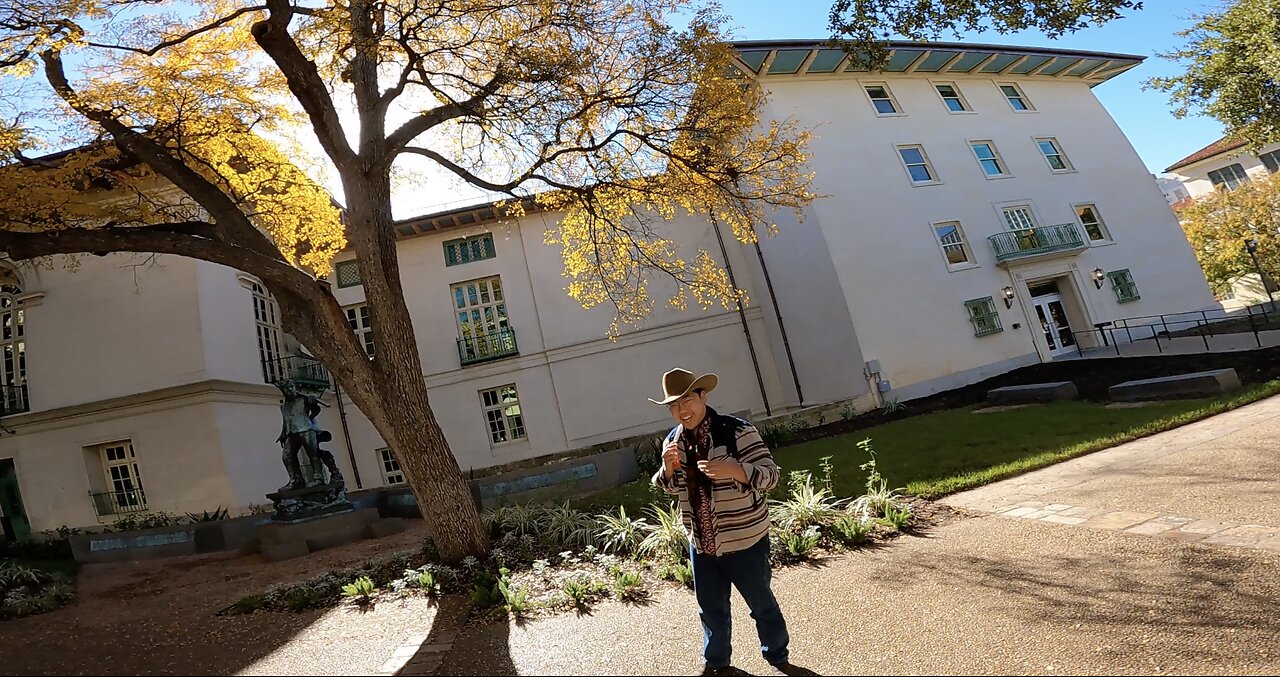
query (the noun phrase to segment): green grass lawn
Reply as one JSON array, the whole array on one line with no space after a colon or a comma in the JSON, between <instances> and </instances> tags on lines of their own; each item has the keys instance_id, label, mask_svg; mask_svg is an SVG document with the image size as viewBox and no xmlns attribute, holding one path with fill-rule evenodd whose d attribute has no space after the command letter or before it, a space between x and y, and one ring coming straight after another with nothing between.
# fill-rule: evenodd
<instances>
[{"instance_id":1,"label":"green grass lawn","mask_svg":"<svg viewBox=\"0 0 1280 677\"><path fill-rule=\"evenodd\" d=\"M856 496L864 493L865 474L858 468L868 457L856 447L859 441L871 437L877 456L879 470L892 487L903 487L907 493L929 499L964 490L1173 428L1280 393L1280 381L1272 381L1224 398L1175 402L1142 407L1109 409L1097 402L1068 402L977 414L972 407L912 417L850 434L811 441L775 450L775 459L783 471L810 470L817 474L821 457L833 456L835 491L839 496ZM646 482L638 482L578 500L578 507L599 510L623 504L633 514L653 499Z\"/></svg>"}]
</instances>

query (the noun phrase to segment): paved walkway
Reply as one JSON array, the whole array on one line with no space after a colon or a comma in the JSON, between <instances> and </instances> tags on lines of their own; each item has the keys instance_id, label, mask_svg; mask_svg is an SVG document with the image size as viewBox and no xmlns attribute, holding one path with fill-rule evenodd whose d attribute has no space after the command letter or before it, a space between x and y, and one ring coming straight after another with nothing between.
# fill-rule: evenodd
<instances>
[{"instance_id":1,"label":"paved walkway","mask_svg":"<svg viewBox=\"0 0 1280 677\"><path fill-rule=\"evenodd\" d=\"M1155 340L1151 336L1151 330L1144 327L1136 327L1131 330L1133 341L1128 343L1124 330L1115 332L1121 340L1105 347L1085 348L1078 353L1062 356L1059 360L1080 359L1104 359L1108 358L1171 355L1185 355L1209 353L1250 351L1280 346L1280 330L1260 331L1256 337L1252 332L1219 334L1204 337L1194 336Z\"/></svg>"},{"instance_id":2,"label":"paved walkway","mask_svg":"<svg viewBox=\"0 0 1280 677\"><path fill-rule=\"evenodd\" d=\"M945 502L980 514L919 537L908 537L815 566L786 569L777 575L775 588L791 627L795 662L819 674L1065 673L1070 674L1273 674L1280 671L1280 625L1274 612L1280 596L1280 557L1273 532L1280 515L1280 397L1176 430L956 496ZM700 668L696 602L688 592L669 590L642 607L609 603L587 616L562 616L529 623L483 623L447 631L448 651L407 660L445 674L694 674ZM777 674L758 657L749 616L735 595L735 654L738 666L753 674Z\"/></svg>"},{"instance_id":3,"label":"paved walkway","mask_svg":"<svg viewBox=\"0 0 1280 677\"><path fill-rule=\"evenodd\" d=\"M1229 525L1257 525L1280 528L1280 397L1272 398L1177 429L946 498L942 502L957 507L1041 519L1051 516L1018 509L1024 507L1067 506L1054 511L1060 518L1081 517L1093 520L1108 512L1129 512L1136 521L1122 528L1161 518L1189 518L1193 521L1216 521ZM1077 507L1089 512L1066 513Z\"/></svg>"}]
</instances>

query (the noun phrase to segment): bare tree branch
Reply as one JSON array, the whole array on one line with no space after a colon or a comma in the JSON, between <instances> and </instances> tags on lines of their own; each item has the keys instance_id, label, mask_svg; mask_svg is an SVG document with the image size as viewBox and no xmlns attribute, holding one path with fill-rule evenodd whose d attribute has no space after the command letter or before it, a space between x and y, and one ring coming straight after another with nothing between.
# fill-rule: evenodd
<instances>
[{"instance_id":1,"label":"bare tree branch","mask_svg":"<svg viewBox=\"0 0 1280 677\"><path fill-rule=\"evenodd\" d=\"M246 14L267 10L266 5L257 5L243 8L203 26L191 30L178 37L163 41L150 48L146 49L121 45L115 45L92 42L87 42L87 46L107 49L128 51L150 56L154 55L162 50L182 43L192 38L225 25Z\"/></svg>"},{"instance_id":2,"label":"bare tree branch","mask_svg":"<svg viewBox=\"0 0 1280 677\"><path fill-rule=\"evenodd\" d=\"M250 28L255 41L275 62L287 81L291 92L307 112L319 141L329 156L340 169L351 169L356 156L348 142L332 98L314 63L308 59L288 32L288 26L297 9L286 0L268 0L269 19L257 22Z\"/></svg>"}]
</instances>

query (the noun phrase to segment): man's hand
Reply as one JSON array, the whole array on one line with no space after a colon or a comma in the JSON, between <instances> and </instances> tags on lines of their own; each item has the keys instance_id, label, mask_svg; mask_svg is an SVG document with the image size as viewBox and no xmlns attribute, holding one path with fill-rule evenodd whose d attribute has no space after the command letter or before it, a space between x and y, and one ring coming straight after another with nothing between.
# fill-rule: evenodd
<instances>
[{"instance_id":1,"label":"man's hand","mask_svg":"<svg viewBox=\"0 0 1280 677\"><path fill-rule=\"evenodd\" d=\"M728 460L699 460L697 466L702 472L712 479L731 479L743 484L749 483L746 470L738 461Z\"/></svg>"},{"instance_id":2,"label":"man's hand","mask_svg":"<svg viewBox=\"0 0 1280 677\"><path fill-rule=\"evenodd\" d=\"M668 443L664 449L662 457L664 465L664 472L666 477L669 478L673 475L674 471L680 467L680 453L676 442L673 440Z\"/></svg>"}]
</instances>

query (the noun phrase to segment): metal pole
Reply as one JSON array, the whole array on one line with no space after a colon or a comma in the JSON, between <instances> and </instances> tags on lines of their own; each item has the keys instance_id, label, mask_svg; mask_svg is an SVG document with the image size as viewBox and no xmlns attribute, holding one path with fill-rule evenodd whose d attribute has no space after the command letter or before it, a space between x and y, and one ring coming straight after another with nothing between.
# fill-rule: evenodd
<instances>
[{"instance_id":1,"label":"metal pole","mask_svg":"<svg viewBox=\"0 0 1280 677\"><path fill-rule=\"evenodd\" d=\"M1262 346L1258 328L1253 319L1252 307L1247 305L1246 309L1248 313L1249 325L1253 334L1254 334L1257 345L1260 349Z\"/></svg>"},{"instance_id":2,"label":"metal pole","mask_svg":"<svg viewBox=\"0 0 1280 677\"><path fill-rule=\"evenodd\" d=\"M1268 300L1274 311L1275 305L1275 301L1271 286L1267 282L1265 275L1256 256L1256 246L1246 248L1251 258L1256 270L1259 275L1260 281L1268 296Z\"/></svg>"},{"instance_id":3,"label":"metal pole","mask_svg":"<svg viewBox=\"0 0 1280 677\"><path fill-rule=\"evenodd\" d=\"M1151 329L1153 334L1153 338L1158 349L1158 352L1161 353L1163 352L1162 348L1159 343L1158 336L1157 332L1154 325L1149 325Z\"/></svg>"},{"instance_id":4,"label":"metal pole","mask_svg":"<svg viewBox=\"0 0 1280 677\"><path fill-rule=\"evenodd\" d=\"M771 410L754 344L741 300L736 298L736 305L754 368L759 390L767 416L772 416ZM725 268L731 285L735 290L740 289L737 285L718 222L713 213L710 213L711 221L724 258Z\"/></svg>"}]
</instances>

